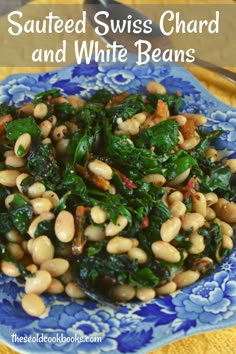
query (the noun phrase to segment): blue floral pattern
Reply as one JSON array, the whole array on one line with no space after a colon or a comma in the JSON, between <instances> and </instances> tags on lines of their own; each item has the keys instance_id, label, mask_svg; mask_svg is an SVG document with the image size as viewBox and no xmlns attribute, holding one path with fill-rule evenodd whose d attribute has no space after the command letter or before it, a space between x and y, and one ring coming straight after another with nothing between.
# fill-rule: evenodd
<instances>
[{"instance_id":1,"label":"blue floral pattern","mask_svg":"<svg viewBox=\"0 0 236 354\"><path fill-rule=\"evenodd\" d=\"M52 297L47 295L42 295L48 307L48 314L43 318L33 318L26 314L21 307L20 300L23 293L21 280L0 275L0 320L1 330L0 339L12 346L11 335L14 331L18 336L43 335L53 337L62 335L66 338L76 336L101 336L103 340L99 343L78 343L71 341L47 343L18 343L15 348L24 352L45 353L68 353L77 352L81 354L88 353L144 353L184 336L232 325L236 323L236 252L234 249L230 256L223 260L212 275L172 295L158 298L148 303L135 302L131 304L126 304L116 311L110 308L100 306L90 301L71 301L65 296ZM17 107L25 101L29 101L36 93L55 87L61 88L65 94L77 94L85 98L100 88L107 87L115 91L143 92L148 81L158 81L164 84L169 92L181 91L185 102L184 111L191 112L199 112L209 116L205 129L223 129L223 133L216 139L215 143L218 149L230 152L230 157L235 159L236 129L236 110L218 101L207 92L190 73L180 67L167 64L155 65L151 63L145 66L137 66L132 60L124 65L100 65L94 62L89 65L71 66L54 72L26 75L14 75L3 81L0 85L0 102L14 103Z\"/></svg>"}]
</instances>

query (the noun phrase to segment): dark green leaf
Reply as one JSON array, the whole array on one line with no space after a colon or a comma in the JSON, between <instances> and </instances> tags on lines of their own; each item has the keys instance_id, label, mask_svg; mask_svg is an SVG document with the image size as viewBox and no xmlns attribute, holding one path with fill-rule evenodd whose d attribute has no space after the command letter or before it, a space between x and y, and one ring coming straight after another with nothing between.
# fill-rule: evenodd
<instances>
[{"instance_id":1,"label":"dark green leaf","mask_svg":"<svg viewBox=\"0 0 236 354\"><path fill-rule=\"evenodd\" d=\"M160 280L159 279L153 272L150 268L149 268L146 267L139 270L138 271L138 272L130 276L129 283L132 285L139 287L143 287L152 288L156 287L159 283Z\"/></svg>"},{"instance_id":2,"label":"dark green leaf","mask_svg":"<svg viewBox=\"0 0 236 354\"><path fill-rule=\"evenodd\" d=\"M15 193L13 201L10 204L9 213L13 224L15 228L19 231L21 235L24 235L27 231L31 222L31 220L33 215L32 206L20 195Z\"/></svg>"},{"instance_id":3,"label":"dark green leaf","mask_svg":"<svg viewBox=\"0 0 236 354\"><path fill-rule=\"evenodd\" d=\"M0 234L5 234L11 230L13 226L13 225L10 214L5 212L6 213L0 213Z\"/></svg>"},{"instance_id":4,"label":"dark green leaf","mask_svg":"<svg viewBox=\"0 0 236 354\"><path fill-rule=\"evenodd\" d=\"M5 123L5 127L6 133L8 139L14 142L18 139L18 137L25 133L29 133L32 137L40 135L40 130L38 126L35 121L35 119L31 117L26 117L28 118L17 119L7 123Z\"/></svg>"},{"instance_id":5,"label":"dark green leaf","mask_svg":"<svg viewBox=\"0 0 236 354\"><path fill-rule=\"evenodd\" d=\"M48 97L55 98L60 96L61 94L61 90L57 88L55 88L45 91L39 93L34 96L33 102L35 105L42 102L46 102L48 101Z\"/></svg>"},{"instance_id":6,"label":"dark green leaf","mask_svg":"<svg viewBox=\"0 0 236 354\"><path fill-rule=\"evenodd\" d=\"M55 152L51 144L40 144L36 150L29 154L27 164L27 168L31 175L35 177L44 183L47 189L51 190L56 189L57 185L60 183L61 179L60 168L58 163L55 157Z\"/></svg>"},{"instance_id":7,"label":"dark green leaf","mask_svg":"<svg viewBox=\"0 0 236 354\"><path fill-rule=\"evenodd\" d=\"M134 136L133 141L136 147L143 148L148 148L155 147L155 153L160 154L167 153L171 151L176 145L178 141L179 137L179 132L177 123L173 120L164 120L157 124Z\"/></svg>"},{"instance_id":8,"label":"dark green leaf","mask_svg":"<svg viewBox=\"0 0 236 354\"><path fill-rule=\"evenodd\" d=\"M54 113L58 120L64 122L62 121L70 120L76 113L76 109L69 103L65 102L63 103L54 105Z\"/></svg>"}]
</instances>

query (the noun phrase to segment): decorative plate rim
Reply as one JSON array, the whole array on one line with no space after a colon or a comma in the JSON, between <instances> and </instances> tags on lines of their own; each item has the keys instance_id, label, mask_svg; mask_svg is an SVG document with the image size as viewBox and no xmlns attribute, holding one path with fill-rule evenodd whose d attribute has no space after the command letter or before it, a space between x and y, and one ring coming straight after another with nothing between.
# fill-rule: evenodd
<instances>
[{"instance_id":1,"label":"decorative plate rim","mask_svg":"<svg viewBox=\"0 0 236 354\"><path fill-rule=\"evenodd\" d=\"M65 296L51 297L43 295L44 300L49 305L48 317L40 319L33 319L23 313L19 301L22 290L22 284L20 280L13 280L0 274L0 277L0 290L0 308L1 314L0 323L1 327L0 340L17 351L21 350L27 353L65 353L77 350L80 354L89 353L146 353L183 337L236 325L236 249L219 265L213 274L186 288L173 295L157 298L148 303L141 303L125 304L118 312L88 301L78 302L69 300ZM79 93L82 97L86 97L99 88L107 86L115 90L143 91L147 82L157 80L166 86L169 92L175 92L180 89L186 102L185 107L187 111L205 113L209 118L206 129L219 126L226 130L224 136L216 142L223 152L227 149L230 153L234 154L236 135L235 127L236 123L236 109L220 101L211 95L193 75L185 69L177 65L151 63L139 68L131 57L128 63L111 65L95 63L69 66L51 71L25 74L12 74L0 83L0 102L14 102L19 106L24 100L29 100L36 93L52 87L61 87L64 92L70 94ZM104 336L101 344L80 343L77 347L76 343L69 342L65 344L29 343L22 345L11 342L11 333L16 333L20 336L41 333L51 336L60 333L70 338L76 333L81 336L85 334L85 327L90 330L91 335Z\"/></svg>"}]
</instances>

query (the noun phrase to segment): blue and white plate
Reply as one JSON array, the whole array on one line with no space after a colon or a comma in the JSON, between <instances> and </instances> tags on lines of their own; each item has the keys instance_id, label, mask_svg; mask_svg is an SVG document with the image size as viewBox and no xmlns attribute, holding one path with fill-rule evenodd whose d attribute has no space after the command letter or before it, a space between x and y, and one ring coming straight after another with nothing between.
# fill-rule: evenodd
<instances>
[{"instance_id":1,"label":"blue and white plate","mask_svg":"<svg viewBox=\"0 0 236 354\"><path fill-rule=\"evenodd\" d=\"M74 301L65 296L43 296L48 308L48 313L42 318L32 318L23 311L20 300L23 293L23 284L19 279L15 280L0 274L0 340L19 351L26 353L67 353L92 354L107 353L111 354L120 353L144 353L186 336L230 326L236 325L236 249L229 255L217 268L213 274L173 295L158 298L148 303L137 302L123 305L120 310L116 311L110 308L101 306L91 301ZM131 59L130 63L116 65L106 64L100 65L94 63L68 67L53 72L10 76L0 84L0 102L6 102L18 105L30 100L36 93L55 87L60 87L65 94L77 94L85 98L99 89L106 87L117 91L144 92L147 81L159 81L171 92L181 91L185 101L184 111L205 114L208 118L206 129L223 129L224 133L215 141L216 146L225 154L226 149L231 156L235 156L236 136L236 109L226 105L216 99L188 72L181 67L169 64L138 66ZM96 342L96 337L100 337L102 342Z\"/></svg>"}]
</instances>

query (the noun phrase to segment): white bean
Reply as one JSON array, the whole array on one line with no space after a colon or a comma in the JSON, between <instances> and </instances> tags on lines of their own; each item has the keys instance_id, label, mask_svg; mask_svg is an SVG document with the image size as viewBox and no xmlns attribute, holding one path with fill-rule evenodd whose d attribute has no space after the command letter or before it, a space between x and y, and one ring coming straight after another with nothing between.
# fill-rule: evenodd
<instances>
[{"instance_id":1,"label":"white bean","mask_svg":"<svg viewBox=\"0 0 236 354\"><path fill-rule=\"evenodd\" d=\"M153 300L155 298L156 294L155 290L151 288L137 288L136 293L136 297L141 301L145 302Z\"/></svg>"},{"instance_id":2,"label":"white bean","mask_svg":"<svg viewBox=\"0 0 236 354\"><path fill-rule=\"evenodd\" d=\"M16 185L16 180L17 178L20 174L20 172L16 170L4 170L0 171L0 184L1 184L7 187L15 187Z\"/></svg>"},{"instance_id":3,"label":"white bean","mask_svg":"<svg viewBox=\"0 0 236 354\"><path fill-rule=\"evenodd\" d=\"M114 299L120 302L125 302L129 301L135 297L135 288L131 285L125 284L121 284L123 285L117 285L113 287L111 292Z\"/></svg>"},{"instance_id":4,"label":"white bean","mask_svg":"<svg viewBox=\"0 0 236 354\"><path fill-rule=\"evenodd\" d=\"M109 180L112 178L113 172L110 166L102 161L96 159L96 160L91 161L88 165L89 170L94 173L94 174L104 178L104 179Z\"/></svg>"},{"instance_id":5,"label":"white bean","mask_svg":"<svg viewBox=\"0 0 236 354\"><path fill-rule=\"evenodd\" d=\"M220 198L216 204L214 205L214 209L216 213L217 217L218 217L222 220L228 223L236 223L236 203L227 201L223 198Z\"/></svg>"},{"instance_id":6,"label":"white bean","mask_svg":"<svg viewBox=\"0 0 236 354\"><path fill-rule=\"evenodd\" d=\"M68 145L70 140L68 139L62 138L61 140L57 142L56 147L56 153L59 155L65 155L67 150Z\"/></svg>"},{"instance_id":7,"label":"white bean","mask_svg":"<svg viewBox=\"0 0 236 354\"><path fill-rule=\"evenodd\" d=\"M128 252L132 247L133 245L133 243L131 239L120 236L116 236L110 240L109 241L107 244L106 249L108 253L115 254L119 254Z\"/></svg>"},{"instance_id":8,"label":"white bean","mask_svg":"<svg viewBox=\"0 0 236 354\"><path fill-rule=\"evenodd\" d=\"M125 216L121 215L119 215L117 219L116 225L115 223L109 222L105 227L105 232L106 236L114 236L118 234L120 232L127 226L128 222L127 218Z\"/></svg>"},{"instance_id":9,"label":"white bean","mask_svg":"<svg viewBox=\"0 0 236 354\"><path fill-rule=\"evenodd\" d=\"M128 119L119 124L118 127L119 130L130 135L137 135L135 134L139 133L140 124L139 121L134 118L129 118L131 119Z\"/></svg>"},{"instance_id":10,"label":"white bean","mask_svg":"<svg viewBox=\"0 0 236 354\"><path fill-rule=\"evenodd\" d=\"M166 94L166 89L163 85L158 82L152 81L151 81L147 83L146 88L149 93L164 94Z\"/></svg>"},{"instance_id":11,"label":"white bean","mask_svg":"<svg viewBox=\"0 0 236 354\"><path fill-rule=\"evenodd\" d=\"M48 198L51 202L53 206L53 208L57 205L59 201L59 197L58 196L55 192L50 190L46 190L42 195L43 198Z\"/></svg>"},{"instance_id":12,"label":"white bean","mask_svg":"<svg viewBox=\"0 0 236 354\"><path fill-rule=\"evenodd\" d=\"M49 135L51 131L53 126L51 122L48 120L43 120L45 121L41 122L39 126L41 133L42 138L47 138Z\"/></svg>"},{"instance_id":13,"label":"white bean","mask_svg":"<svg viewBox=\"0 0 236 354\"><path fill-rule=\"evenodd\" d=\"M206 216L207 202L205 197L203 193L197 192L192 198L192 205L193 211L197 213L202 215L205 219Z\"/></svg>"},{"instance_id":14,"label":"white bean","mask_svg":"<svg viewBox=\"0 0 236 354\"><path fill-rule=\"evenodd\" d=\"M177 287L176 283L173 281L171 281L157 288L156 289L156 294L159 296L170 294L176 291Z\"/></svg>"},{"instance_id":15,"label":"white bean","mask_svg":"<svg viewBox=\"0 0 236 354\"><path fill-rule=\"evenodd\" d=\"M48 198L40 197L39 198L35 198L31 200L30 201L31 206L32 204L33 213L37 215L44 213L42 212L47 212L51 210L53 208L53 204L52 203Z\"/></svg>"},{"instance_id":16,"label":"white bean","mask_svg":"<svg viewBox=\"0 0 236 354\"><path fill-rule=\"evenodd\" d=\"M107 220L108 216L105 210L102 208L98 206L94 206L93 208L92 206L90 213L91 211L91 217L93 221L94 222L98 224L102 224Z\"/></svg>"},{"instance_id":17,"label":"white bean","mask_svg":"<svg viewBox=\"0 0 236 354\"><path fill-rule=\"evenodd\" d=\"M25 286L25 291L27 294L32 293L34 293L38 295L44 292L49 286L51 284L52 278L49 272L48 272L44 270L38 270L35 274L35 276L33 277L29 277L26 279Z\"/></svg>"},{"instance_id":18,"label":"white bean","mask_svg":"<svg viewBox=\"0 0 236 354\"><path fill-rule=\"evenodd\" d=\"M219 219L220 218L215 218L214 221L214 223L216 223L220 226L222 233L223 234L224 234L230 237L233 237L234 232L233 227L229 224Z\"/></svg>"},{"instance_id":19,"label":"white bean","mask_svg":"<svg viewBox=\"0 0 236 354\"><path fill-rule=\"evenodd\" d=\"M192 254L198 254L204 251L205 248L204 237L196 232L193 233L189 235L189 240L192 244L188 250L189 253Z\"/></svg>"},{"instance_id":20,"label":"white bean","mask_svg":"<svg viewBox=\"0 0 236 354\"><path fill-rule=\"evenodd\" d=\"M227 167L228 165L231 171L231 173L236 173L236 159L228 159L228 161L227 159L225 163Z\"/></svg>"},{"instance_id":21,"label":"white bean","mask_svg":"<svg viewBox=\"0 0 236 354\"><path fill-rule=\"evenodd\" d=\"M222 237L222 247L225 248L229 249L229 250L233 249L233 241L231 237L227 235L223 234Z\"/></svg>"},{"instance_id":22,"label":"white bean","mask_svg":"<svg viewBox=\"0 0 236 354\"><path fill-rule=\"evenodd\" d=\"M30 174L25 173L21 173L21 175L20 173L16 179L16 185L19 191L19 192L23 193L23 189L21 185L24 180L25 179L30 176L28 175Z\"/></svg>"},{"instance_id":23,"label":"white bean","mask_svg":"<svg viewBox=\"0 0 236 354\"><path fill-rule=\"evenodd\" d=\"M211 221L212 220L216 217L216 213L215 212L212 208L208 207L207 206L206 213L206 217L205 217L207 221Z\"/></svg>"},{"instance_id":24,"label":"white bean","mask_svg":"<svg viewBox=\"0 0 236 354\"><path fill-rule=\"evenodd\" d=\"M76 109L78 109L84 105L85 104L85 100L84 100L81 98L75 95L71 95L67 97L68 102Z\"/></svg>"},{"instance_id":25,"label":"white bean","mask_svg":"<svg viewBox=\"0 0 236 354\"><path fill-rule=\"evenodd\" d=\"M174 216L163 223L160 230L160 235L162 240L166 242L171 242L178 234L180 230L181 226L181 222L179 218Z\"/></svg>"},{"instance_id":26,"label":"white bean","mask_svg":"<svg viewBox=\"0 0 236 354\"><path fill-rule=\"evenodd\" d=\"M183 113L184 116L188 119L192 119L194 122L195 126L200 126L205 124L207 120L208 119L204 116L200 114L187 113Z\"/></svg>"},{"instance_id":27,"label":"white bean","mask_svg":"<svg viewBox=\"0 0 236 354\"><path fill-rule=\"evenodd\" d=\"M187 120L187 118L185 116L181 115L177 115L175 116L171 116L168 118L176 120L176 122L177 122L179 126L184 126L186 124Z\"/></svg>"},{"instance_id":28,"label":"white bean","mask_svg":"<svg viewBox=\"0 0 236 354\"><path fill-rule=\"evenodd\" d=\"M29 133L25 133L20 136L19 137L16 141L15 145L14 146L15 155L19 157L24 157L28 152L30 148L31 144L31 136Z\"/></svg>"},{"instance_id":29,"label":"white bean","mask_svg":"<svg viewBox=\"0 0 236 354\"><path fill-rule=\"evenodd\" d=\"M75 224L73 215L69 212L65 210L62 210L57 216L55 223L55 228L54 226L55 233L57 237L61 242L66 242L64 243L70 242L74 238L75 232Z\"/></svg>"},{"instance_id":30,"label":"white bean","mask_svg":"<svg viewBox=\"0 0 236 354\"><path fill-rule=\"evenodd\" d=\"M35 107L33 113L34 117L39 119L43 119L48 113L48 108L46 104L44 103L38 103Z\"/></svg>"},{"instance_id":31,"label":"white bean","mask_svg":"<svg viewBox=\"0 0 236 354\"><path fill-rule=\"evenodd\" d=\"M5 234L6 240L10 242L13 242L18 243L22 242L23 239L19 232L15 229L14 228L12 229Z\"/></svg>"},{"instance_id":32,"label":"white bean","mask_svg":"<svg viewBox=\"0 0 236 354\"><path fill-rule=\"evenodd\" d=\"M182 203L183 199L183 195L182 192L178 191L173 191L170 195L169 193L167 200L168 198L168 201L170 204L175 202L177 201L181 201Z\"/></svg>"},{"instance_id":33,"label":"white bean","mask_svg":"<svg viewBox=\"0 0 236 354\"><path fill-rule=\"evenodd\" d=\"M27 232L32 238L34 238L36 229L37 229L39 223L41 223L43 221L49 221L54 219L55 217L53 213L49 212L45 212L33 219L33 221L31 223ZM38 236L40 236L39 234Z\"/></svg>"},{"instance_id":34,"label":"white bean","mask_svg":"<svg viewBox=\"0 0 236 354\"><path fill-rule=\"evenodd\" d=\"M146 118L146 116L147 116L145 112L141 112L139 113L138 113L133 116L132 117L132 118L137 120L140 124L143 124L145 122Z\"/></svg>"},{"instance_id":35,"label":"white bean","mask_svg":"<svg viewBox=\"0 0 236 354\"><path fill-rule=\"evenodd\" d=\"M188 139L185 139L184 142L179 144L180 148L185 150L189 150L194 148L200 141L200 137L198 136L194 136Z\"/></svg>"},{"instance_id":36,"label":"white bean","mask_svg":"<svg viewBox=\"0 0 236 354\"><path fill-rule=\"evenodd\" d=\"M34 198L41 197L42 195L46 190L46 189L43 183L39 182L36 182L34 183L30 186L29 187L27 192L29 197L33 199Z\"/></svg>"},{"instance_id":37,"label":"white bean","mask_svg":"<svg viewBox=\"0 0 236 354\"><path fill-rule=\"evenodd\" d=\"M182 227L184 231L187 231L191 229L192 227L192 231L196 231L201 227L202 227L205 221L204 217L200 214L196 213L186 213L183 218L182 223Z\"/></svg>"},{"instance_id":38,"label":"white bean","mask_svg":"<svg viewBox=\"0 0 236 354\"><path fill-rule=\"evenodd\" d=\"M177 274L173 279L173 280L177 285L178 288L182 288L192 284L196 282L199 278L200 277L200 273L198 271L188 270Z\"/></svg>"},{"instance_id":39,"label":"white bean","mask_svg":"<svg viewBox=\"0 0 236 354\"><path fill-rule=\"evenodd\" d=\"M160 174L149 174L145 176L144 177L144 181L148 183L153 183L159 186L163 186L165 184L166 180L164 176Z\"/></svg>"},{"instance_id":40,"label":"white bean","mask_svg":"<svg viewBox=\"0 0 236 354\"><path fill-rule=\"evenodd\" d=\"M187 177L189 176L190 172L191 169L189 168L183 172L177 176L177 177L170 181L168 181L167 185L171 187L175 187L179 185L183 182L184 182Z\"/></svg>"},{"instance_id":41,"label":"white bean","mask_svg":"<svg viewBox=\"0 0 236 354\"><path fill-rule=\"evenodd\" d=\"M22 306L24 310L28 315L36 317L40 317L42 315L46 312L46 307L42 299L37 295L33 293L29 293L31 294L25 294L22 299Z\"/></svg>"},{"instance_id":42,"label":"white bean","mask_svg":"<svg viewBox=\"0 0 236 354\"><path fill-rule=\"evenodd\" d=\"M172 215L176 217L182 217L186 212L186 206L183 202L179 201L176 201L172 203L169 207L169 209Z\"/></svg>"},{"instance_id":43,"label":"white bean","mask_svg":"<svg viewBox=\"0 0 236 354\"><path fill-rule=\"evenodd\" d=\"M9 242L7 245L7 247L10 253L15 259L19 260L23 258L24 256L24 252L22 248L19 244L13 242Z\"/></svg>"},{"instance_id":44,"label":"white bean","mask_svg":"<svg viewBox=\"0 0 236 354\"><path fill-rule=\"evenodd\" d=\"M8 261L2 260L1 263L1 269L3 273L4 274L11 277L16 277L20 276L20 272L14 263Z\"/></svg>"},{"instance_id":45,"label":"white bean","mask_svg":"<svg viewBox=\"0 0 236 354\"><path fill-rule=\"evenodd\" d=\"M218 151L214 148L208 148L205 153L206 158L208 158L211 162L215 162L219 160L219 155Z\"/></svg>"},{"instance_id":46,"label":"white bean","mask_svg":"<svg viewBox=\"0 0 236 354\"><path fill-rule=\"evenodd\" d=\"M69 282L65 287L65 291L68 296L72 298L74 298L81 299L86 298L86 294L82 291L76 283L72 281L73 282Z\"/></svg>"},{"instance_id":47,"label":"white bean","mask_svg":"<svg viewBox=\"0 0 236 354\"><path fill-rule=\"evenodd\" d=\"M133 259L135 259L141 264L146 262L148 258L147 253L142 249L138 247L134 247L134 245L132 248L128 250L128 256ZM133 245L133 240L131 240L132 242Z\"/></svg>"},{"instance_id":48,"label":"white bean","mask_svg":"<svg viewBox=\"0 0 236 354\"><path fill-rule=\"evenodd\" d=\"M26 269L32 273L36 273L38 271L38 267L34 264L28 264L30 265L26 266Z\"/></svg>"},{"instance_id":49,"label":"white bean","mask_svg":"<svg viewBox=\"0 0 236 354\"><path fill-rule=\"evenodd\" d=\"M210 193L206 193L205 196L207 204L207 206L210 206L214 204L218 201L218 197L216 193L212 192L208 192Z\"/></svg>"},{"instance_id":50,"label":"white bean","mask_svg":"<svg viewBox=\"0 0 236 354\"><path fill-rule=\"evenodd\" d=\"M154 242L153 242L151 246L154 256L158 259L163 260L170 263L176 263L180 261L181 260L181 256L179 251L172 245L171 244L164 241L159 240Z\"/></svg>"},{"instance_id":51,"label":"white bean","mask_svg":"<svg viewBox=\"0 0 236 354\"><path fill-rule=\"evenodd\" d=\"M10 156L8 156L5 161L5 165L15 168L19 168L25 166L26 162L26 159L23 157L18 157L14 155Z\"/></svg>"},{"instance_id":52,"label":"white bean","mask_svg":"<svg viewBox=\"0 0 236 354\"><path fill-rule=\"evenodd\" d=\"M45 261L53 258L54 256L54 247L51 241L48 236L47 236L41 235L43 236L40 236L35 239L31 239L33 242L31 246L30 246L32 258L34 263L38 265L42 264Z\"/></svg>"},{"instance_id":53,"label":"white bean","mask_svg":"<svg viewBox=\"0 0 236 354\"><path fill-rule=\"evenodd\" d=\"M51 283L47 289L46 292L54 295L61 294L64 290L64 286L61 281L55 278L53 278Z\"/></svg>"},{"instance_id":54,"label":"white bean","mask_svg":"<svg viewBox=\"0 0 236 354\"><path fill-rule=\"evenodd\" d=\"M64 137L68 130L67 129L66 125L62 125L54 127L53 131L52 132L52 137L55 142L61 141L60 140Z\"/></svg>"},{"instance_id":55,"label":"white bean","mask_svg":"<svg viewBox=\"0 0 236 354\"><path fill-rule=\"evenodd\" d=\"M60 276L65 273L68 269L69 267L69 263L66 259L60 258L55 258L43 262L40 267L40 269L48 271L50 273L52 277L56 277Z\"/></svg>"},{"instance_id":56,"label":"white bean","mask_svg":"<svg viewBox=\"0 0 236 354\"><path fill-rule=\"evenodd\" d=\"M100 241L104 239L106 235L105 236L105 231L101 227L97 226L91 224L86 227L84 231L84 236L86 236L87 237L89 241Z\"/></svg>"}]
</instances>

